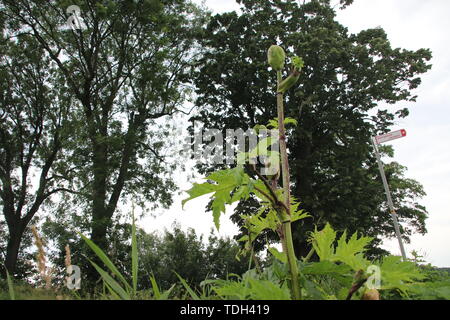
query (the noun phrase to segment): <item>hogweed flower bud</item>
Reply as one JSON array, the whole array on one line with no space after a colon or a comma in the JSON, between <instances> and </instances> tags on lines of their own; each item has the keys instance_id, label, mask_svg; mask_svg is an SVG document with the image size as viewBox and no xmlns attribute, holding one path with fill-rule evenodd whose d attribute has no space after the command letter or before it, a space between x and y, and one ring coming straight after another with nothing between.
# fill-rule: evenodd
<instances>
[{"instance_id":1,"label":"hogweed flower bud","mask_svg":"<svg viewBox=\"0 0 450 320\"><path fill-rule=\"evenodd\" d=\"M280 46L274 45L273 45L269 48L268 53L268 61L270 66L276 71L280 71L283 69L285 62L285 58L286 58L284 50Z\"/></svg>"}]
</instances>

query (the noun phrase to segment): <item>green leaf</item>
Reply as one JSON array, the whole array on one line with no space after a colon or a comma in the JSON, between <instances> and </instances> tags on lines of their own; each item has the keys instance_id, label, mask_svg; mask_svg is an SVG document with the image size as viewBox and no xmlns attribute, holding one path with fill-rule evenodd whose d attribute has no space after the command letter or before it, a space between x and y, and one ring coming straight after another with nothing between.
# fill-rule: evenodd
<instances>
[{"instance_id":1,"label":"green leaf","mask_svg":"<svg viewBox=\"0 0 450 320\"><path fill-rule=\"evenodd\" d=\"M343 262L350 266L356 271L361 270L365 270L368 266L371 263L363 257L362 253L366 250L365 247L370 244L373 238L363 236L360 238L357 237L357 233L354 233L347 243L346 240L347 234L345 230L338 242L333 260Z\"/></svg>"},{"instance_id":2,"label":"green leaf","mask_svg":"<svg viewBox=\"0 0 450 320\"><path fill-rule=\"evenodd\" d=\"M116 293L124 300L131 300L131 298L128 292L121 287L117 281L112 278L109 274L96 264L93 261L89 260L90 262L101 276L106 283L110 288L109 289Z\"/></svg>"},{"instance_id":3,"label":"green leaf","mask_svg":"<svg viewBox=\"0 0 450 320\"><path fill-rule=\"evenodd\" d=\"M426 278L426 275L421 272L414 262L406 261L402 261L402 258L397 256L389 256L384 258L380 267L381 273L382 289L392 289L396 288L406 292L409 288L408 283L412 283L416 280L420 280Z\"/></svg>"},{"instance_id":4,"label":"green leaf","mask_svg":"<svg viewBox=\"0 0 450 320\"><path fill-rule=\"evenodd\" d=\"M250 188L248 184L247 185L243 185L239 186L237 190L234 192L230 202L233 203L242 200L247 200L249 197L251 190L251 186Z\"/></svg>"},{"instance_id":5,"label":"green leaf","mask_svg":"<svg viewBox=\"0 0 450 320\"><path fill-rule=\"evenodd\" d=\"M301 268L301 272L306 275L320 275L337 274L341 274L343 275L348 274L352 276L352 269L345 264L337 264L330 261L320 261L322 262L309 263Z\"/></svg>"},{"instance_id":6,"label":"green leaf","mask_svg":"<svg viewBox=\"0 0 450 320\"><path fill-rule=\"evenodd\" d=\"M361 270L365 270L370 263L363 255L365 248L372 240L372 238L363 236L359 238L355 232L348 241L346 240L347 236L347 232L345 230L344 232L337 242L336 248L334 248L334 244L336 237L336 233L328 223L324 229L319 232L317 230L312 234L311 239L313 246L320 258L320 261L342 262L346 264L356 271Z\"/></svg>"},{"instance_id":7,"label":"green leaf","mask_svg":"<svg viewBox=\"0 0 450 320\"><path fill-rule=\"evenodd\" d=\"M336 232L332 229L331 225L327 223L323 230L319 231L315 230L312 234L311 240L314 248L321 261L329 260L331 261L334 255L334 251L333 244L336 238Z\"/></svg>"},{"instance_id":8,"label":"green leaf","mask_svg":"<svg viewBox=\"0 0 450 320\"><path fill-rule=\"evenodd\" d=\"M213 284L212 288L220 298L224 299L243 300L247 300L248 298L246 291L245 283L240 281L222 280L213 280L209 281Z\"/></svg>"},{"instance_id":9,"label":"green leaf","mask_svg":"<svg viewBox=\"0 0 450 320\"><path fill-rule=\"evenodd\" d=\"M112 294L113 299L118 300L122 300L122 299L104 280L103 282L103 286L104 284L103 291L103 295L107 296L106 295L105 287L109 292L111 296Z\"/></svg>"},{"instance_id":10,"label":"green leaf","mask_svg":"<svg viewBox=\"0 0 450 320\"><path fill-rule=\"evenodd\" d=\"M293 124L291 125L296 126L298 125L298 121L296 119L288 117L286 117L284 121L284 124L286 125Z\"/></svg>"},{"instance_id":11,"label":"green leaf","mask_svg":"<svg viewBox=\"0 0 450 320\"><path fill-rule=\"evenodd\" d=\"M295 222L295 221L303 219L311 216L303 210L299 210L300 201L299 203L294 197L291 197L291 204L290 208L291 216L291 222Z\"/></svg>"},{"instance_id":12,"label":"green leaf","mask_svg":"<svg viewBox=\"0 0 450 320\"><path fill-rule=\"evenodd\" d=\"M202 300L199 297L191 288L187 283L178 273L174 272L177 276L182 284L188 292L193 300Z\"/></svg>"},{"instance_id":13,"label":"green leaf","mask_svg":"<svg viewBox=\"0 0 450 320\"><path fill-rule=\"evenodd\" d=\"M294 56L292 59L292 64L296 69L300 71L304 66L304 62L302 58L297 56Z\"/></svg>"},{"instance_id":14,"label":"green leaf","mask_svg":"<svg viewBox=\"0 0 450 320\"><path fill-rule=\"evenodd\" d=\"M209 183L205 183L201 184L194 183L192 188L190 190L186 191L189 195L190 197L186 199L182 200L182 205L184 208L185 203L191 200L204 195L211 193L215 191L217 187L214 185Z\"/></svg>"},{"instance_id":15,"label":"green leaf","mask_svg":"<svg viewBox=\"0 0 450 320\"><path fill-rule=\"evenodd\" d=\"M250 158L255 159L253 158L257 158L261 156L269 156L269 152L268 148L270 147L276 142L274 138L269 136L260 140L255 148L248 153ZM275 158L280 155L279 154L278 152L272 151L270 155Z\"/></svg>"},{"instance_id":16,"label":"green leaf","mask_svg":"<svg viewBox=\"0 0 450 320\"><path fill-rule=\"evenodd\" d=\"M251 278L248 279L250 286L249 294L252 300L291 300L291 295L288 286L281 286L277 285L270 281Z\"/></svg>"},{"instance_id":17,"label":"green leaf","mask_svg":"<svg viewBox=\"0 0 450 320\"><path fill-rule=\"evenodd\" d=\"M150 276L150 280L152 287L154 297L158 300L160 299L161 295L158 285L157 286L156 280L153 274Z\"/></svg>"},{"instance_id":18,"label":"green leaf","mask_svg":"<svg viewBox=\"0 0 450 320\"><path fill-rule=\"evenodd\" d=\"M161 293L161 292L158 286L155 278L153 274L150 277L151 284L152 286L153 295L156 300L167 300L171 292L175 287L175 284L173 285L167 290Z\"/></svg>"},{"instance_id":19,"label":"green leaf","mask_svg":"<svg viewBox=\"0 0 450 320\"><path fill-rule=\"evenodd\" d=\"M159 300L168 300L169 297L171 292L172 292L175 287L175 284L173 284L170 288L166 290L162 293L161 294Z\"/></svg>"},{"instance_id":20,"label":"green leaf","mask_svg":"<svg viewBox=\"0 0 450 320\"><path fill-rule=\"evenodd\" d=\"M245 235L243 236L236 241L240 242L244 242L249 240L249 236L247 235Z\"/></svg>"},{"instance_id":21,"label":"green leaf","mask_svg":"<svg viewBox=\"0 0 450 320\"><path fill-rule=\"evenodd\" d=\"M287 255L283 252L277 251L279 250L274 247L269 247L268 249L271 254L277 259L281 262L283 263L287 263Z\"/></svg>"},{"instance_id":22,"label":"green leaf","mask_svg":"<svg viewBox=\"0 0 450 320\"><path fill-rule=\"evenodd\" d=\"M267 125L268 128L278 129L278 118L270 119ZM295 126L299 125L298 124L298 122L296 119L288 117L286 117L284 121L285 126L291 124Z\"/></svg>"},{"instance_id":23,"label":"green leaf","mask_svg":"<svg viewBox=\"0 0 450 320\"><path fill-rule=\"evenodd\" d=\"M187 191L190 197L182 201L183 207L186 202L198 197L208 194L213 193L212 198L213 200L211 205L215 226L219 231L220 225L220 217L221 213L225 213L225 205L233 202L237 200L236 198L232 198L231 195L234 190L239 187L245 182L249 182L249 177L246 175L242 166L235 167L237 168L223 170L215 172L208 176L206 179L216 182L216 184L210 183L194 184L192 188ZM246 190L242 189L240 192L245 195Z\"/></svg>"},{"instance_id":24,"label":"green leaf","mask_svg":"<svg viewBox=\"0 0 450 320\"><path fill-rule=\"evenodd\" d=\"M255 215L247 216L246 224L249 229L253 234L258 235L264 230L269 229L275 231L280 223L280 221L275 211L273 210L269 210L265 217L261 217L266 208L262 207Z\"/></svg>"}]
</instances>

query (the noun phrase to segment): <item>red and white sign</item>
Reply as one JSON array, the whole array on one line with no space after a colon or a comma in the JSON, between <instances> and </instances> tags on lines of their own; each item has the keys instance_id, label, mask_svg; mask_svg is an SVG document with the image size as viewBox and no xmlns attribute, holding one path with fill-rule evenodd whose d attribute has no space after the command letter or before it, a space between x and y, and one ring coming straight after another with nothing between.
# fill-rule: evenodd
<instances>
[{"instance_id":1,"label":"red and white sign","mask_svg":"<svg viewBox=\"0 0 450 320\"><path fill-rule=\"evenodd\" d=\"M390 133L378 136L375 137L375 142L378 144L384 143L389 141L401 138L406 136L406 130L402 129L402 130L391 132Z\"/></svg>"}]
</instances>

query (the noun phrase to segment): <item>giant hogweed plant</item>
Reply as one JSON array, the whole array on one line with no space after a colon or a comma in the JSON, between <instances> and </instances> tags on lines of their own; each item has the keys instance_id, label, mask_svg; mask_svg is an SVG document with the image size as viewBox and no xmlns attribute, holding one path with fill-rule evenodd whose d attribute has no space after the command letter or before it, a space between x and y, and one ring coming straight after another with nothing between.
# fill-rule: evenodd
<instances>
[{"instance_id":1,"label":"giant hogweed plant","mask_svg":"<svg viewBox=\"0 0 450 320\"><path fill-rule=\"evenodd\" d=\"M321 232L317 231L311 235L312 252L302 261L298 261L295 255L292 238L291 224L297 220L307 218L307 213L299 209L299 202L290 195L289 163L286 147L286 124L297 125L296 120L284 117L284 95L299 79L304 62L300 57L293 57L290 74L284 79L282 74L285 64L285 52L281 47L274 45L268 49L268 62L277 75L277 110L278 118L271 120L267 126L278 130L277 135L273 135L261 140L255 148L247 153L238 154L238 165L234 168L217 171L206 177L207 182L199 184L195 183L187 192L189 196L183 203L204 195L212 194L211 208L216 228L219 229L219 220L226 206L254 195L259 199L261 207L255 214L241 215L248 233L239 240L246 242L245 248L252 252L252 243L263 231L269 229L278 233L283 249L281 253L275 248L268 249L276 259L271 266L258 274L257 269L251 270L241 277L237 276L236 281L224 280L205 281L203 285L211 285L214 291L222 298L242 299L296 299L344 299L350 299L359 294L365 299L379 300L379 293L376 289L366 290L364 286L376 270L382 270L383 285L376 287L383 290L398 289L403 294L407 294L410 283L423 278L413 262L402 262L398 257L389 256L375 265L364 258L363 253L372 238L364 237L358 238L357 234L352 235L348 241L346 231L335 244L336 233L328 224ZM257 157L269 158L270 165L277 167L276 172L269 175L261 174L252 161ZM278 139L280 152L268 151L266 146L273 145L273 139ZM320 263L308 263L309 258L314 252L320 257ZM266 129L266 126L256 126L255 130Z\"/></svg>"},{"instance_id":2,"label":"giant hogweed plant","mask_svg":"<svg viewBox=\"0 0 450 320\"><path fill-rule=\"evenodd\" d=\"M208 182L200 184L194 184L192 188L187 191L189 198L183 200L183 205L188 201L201 196L212 193L212 211L215 224L218 230L220 214L225 212L225 206L247 198L252 194L258 198L262 206L256 215L243 217L250 233L241 240L246 242L251 246L252 241L265 229L271 229L277 232L282 243L283 251L290 269L290 287L293 299L301 299L297 261L293 245L291 223L308 216L302 210L298 210L298 204L290 195L290 188L289 167L286 143L286 132L285 125L296 121L292 119L285 119L284 110L284 94L298 81L303 64L302 58L298 57L292 58L292 71L284 80L282 74L286 58L284 50L280 47L273 44L268 51L268 63L277 74L277 118L268 124L278 129L278 134L261 140L255 148L247 153L241 153L238 157L238 166L232 169L227 169L215 172L207 177ZM268 158L272 170L261 170L264 172L271 171L270 175L261 174L256 167L254 158ZM273 139L278 136L280 152L268 151L266 147L273 144ZM241 159L248 160L247 172ZM280 176L282 180L282 187L277 186ZM253 175L247 173L250 170ZM268 213L263 216L263 212Z\"/></svg>"}]
</instances>

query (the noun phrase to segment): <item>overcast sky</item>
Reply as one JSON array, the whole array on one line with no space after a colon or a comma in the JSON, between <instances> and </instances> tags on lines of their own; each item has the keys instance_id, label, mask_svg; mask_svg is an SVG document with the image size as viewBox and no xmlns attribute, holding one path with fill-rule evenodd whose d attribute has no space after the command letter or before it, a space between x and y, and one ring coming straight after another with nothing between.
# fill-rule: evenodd
<instances>
[{"instance_id":1,"label":"overcast sky","mask_svg":"<svg viewBox=\"0 0 450 320\"><path fill-rule=\"evenodd\" d=\"M450 114L448 106L450 99L450 45L448 33L450 29L450 1L446 0L355 0L353 5L338 13L338 20L353 33L369 28L380 26L386 31L393 47L409 49L429 48L433 51L432 70L422 77L423 83L416 92L419 97L416 103L398 104L410 108L410 116L398 123L393 129L407 129L408 136L392 143L396 151L394 160L407 167L407 177L418 180L424 187L427 195L420 203L427 207L429 214L427 222L428 234L424 236L414 235L410 244L406 244L407 253L414 249L425 255L427 261L439 267L450 267L450 251L447 247L450 237ZM182 211L180 202L185 196L175 197L175 204L170 210L156 213L154 217L148 217L142 220L141 224L148 231L159 230L170 227L175 220L179 222L183 229L194 228L198 233L207 235L213 226L211 214L204 213L205 206L208 201L207 197L189 202ZM204 4L216 13L235 10L240 7L232 0L207 0ZM238 229L229 221L229 216L232 212L231 207L221 221L221 230L219 234L223 236L233 236ZM400 255L396 240L385 241L384 247L394 254ZM190 183L183 182L180 187L185 190L190 188Z\"/></svg>"}]
</instances>

